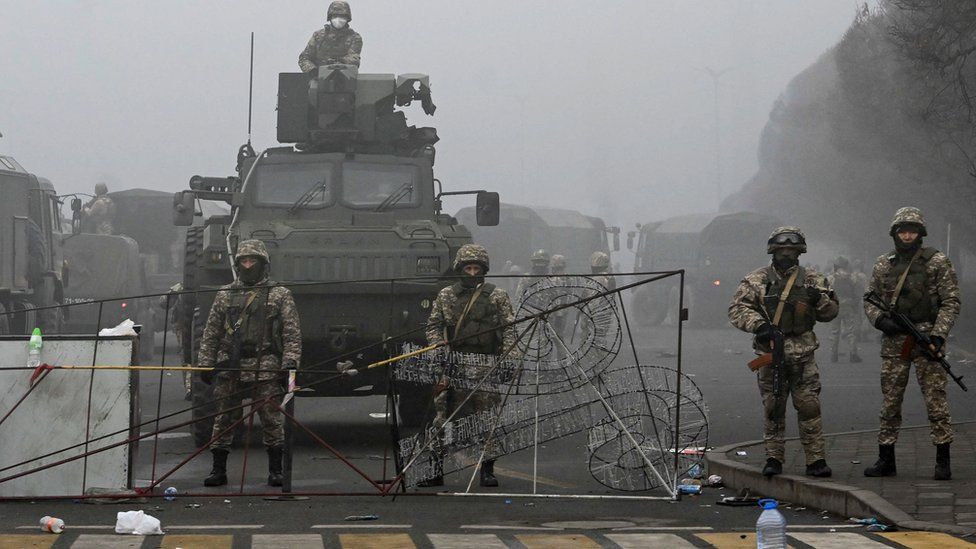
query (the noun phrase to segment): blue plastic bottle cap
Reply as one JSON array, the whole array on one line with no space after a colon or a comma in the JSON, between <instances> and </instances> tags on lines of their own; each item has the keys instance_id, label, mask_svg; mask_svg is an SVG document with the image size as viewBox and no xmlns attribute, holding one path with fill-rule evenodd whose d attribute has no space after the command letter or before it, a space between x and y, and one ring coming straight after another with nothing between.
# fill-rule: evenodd
<instances>
[{"instance_id":1,"label":"blue plastic bottle cap","mask_svg":"<svg viewBox=\"0 0 976 549\"><path fill-rule=\"evenodd\" d=\"M774 499L762 499L757 503L764 509L776 509L778 506L778 502Z\"/></svg>"}]
</instances>

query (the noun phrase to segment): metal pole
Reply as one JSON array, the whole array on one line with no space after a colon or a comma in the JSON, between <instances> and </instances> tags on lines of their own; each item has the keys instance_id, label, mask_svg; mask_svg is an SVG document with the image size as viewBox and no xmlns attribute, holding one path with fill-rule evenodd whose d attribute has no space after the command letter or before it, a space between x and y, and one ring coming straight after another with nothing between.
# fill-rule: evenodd
<instances>
[{"instance_id":1,"label":"metal pole","mask_svg":"<svg viewBox=\"0 0 976 549\"><path fill-rule=\"evenodd\" d=\"M683 326L687 318L684 307L684 296L685 272L682 268L680 272L679 287L679 311L678 334L676 366L676 389L675 424L674 441L675 445L674 468L674 499L680 499L680 493L677 491L680 459L680 416L682 395L681 390L682 364Z\"/></svg>"},{"instance_id":2,"label":"metal pole","mask_svg":"<svg viewBox=\"0 0 976 549\"><path fill-rule=\"evenodd\" d=\"M95 369L92 369L90 374L87 403L85 445L85 455L83 465L82 494L84 494L87 488L88 443L91 437L91 404ZM97 355L99 339L98 333L102 319L104 302L99 302L95 333L96 333L93 352L92 361L93 367L97 362Z\"/></svg>"},{"instance_id":3,"label":"metal pole","mask_svg":"<svg viewBox=\"0 0 976 549\"><path fill-rule=\"evenodd\" d=\"M282 459L282 472L283 476L282 493L288 494L292 492L293 452L293 441L294 437L293 420L285 418L284 427L284 445ZM284 408L289 417L295 417L295 399L293 393L290 398L288 398ZM289 393L294 387L296 376L296 370L293 369L288 371L288 387Z\"/></svg>"}]
</instances>

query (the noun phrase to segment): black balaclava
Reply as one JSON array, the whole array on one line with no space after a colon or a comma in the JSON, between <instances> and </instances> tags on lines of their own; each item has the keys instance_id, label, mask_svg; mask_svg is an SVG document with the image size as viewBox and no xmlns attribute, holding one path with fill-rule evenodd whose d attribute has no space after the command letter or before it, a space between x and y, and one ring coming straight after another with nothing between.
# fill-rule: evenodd
<instances>
[{"instance_id":1,"label":"black balaclava","mask_svg":"<svg viewBox=\"0 0 976 549\"><path fill-rule=\"evenodd\" d=\"M259 258L256 263L249 268L244 268L239 262L237 266L239 279L244 285L252 286L258 283L264 278L266 269L266 264L264 260Z\"/></svg>"},{"instance_id":2,"label":"black balaclava","mask_svg":"<svg viewBox=\"0 0 976 549\"><path fill-rule=\"evenodd\" d=\"M901 254L912 255L921 247L923 238L921 234L921 228L916 225L907 224L897 227L893 236L893 239L896 250ZM902 242L898 235L898 230L905 227L913 227L918 231L919 235L912 244L906 244Z\"/></svg>"},{"instance_id":3,"label":"black balaclava","mask_svg":"<svg viewBox=\"0 0 976 549\"><path fill-rule=\"evenodd\" d=\"M795 248L780 248L774 250L772 256L773 254L772 265L780 272L785 272L799 264L798 258L801 252Z\"/></svg>"},{"instance_id":4,"label":"black balaclava","mask_svg":"<svg viewBox=\"0 0 976 549\"><path fill-rule=\"evenodd\" d=\"M479 263L475 263L482 267L482 274L475 276L469 275L464 271L464 267L472 263L467 263L460 266L460 273L462 276L460 280L461 284L464 288L472 289L485 282L484 266Z\"/></svg>"}]
</instances>

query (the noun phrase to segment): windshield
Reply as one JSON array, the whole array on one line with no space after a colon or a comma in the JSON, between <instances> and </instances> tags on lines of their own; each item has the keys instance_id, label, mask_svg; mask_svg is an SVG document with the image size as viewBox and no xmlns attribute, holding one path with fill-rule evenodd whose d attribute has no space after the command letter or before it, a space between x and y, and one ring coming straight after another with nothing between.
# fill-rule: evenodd
<instances>
[{"instance_id":1,"label":"windshield","mask_svg":"<svg viewBox=\"0 0 976 549\"><path fill-rule=\"evenodd\" d=\"M353 207L384 207L381 209L417 206L420 201L420 193L417 187L419 179L417 166L408 165L374 164L366 163L344 163L343 168L343 201Z\"/></svg>"},{"instance_id":2,"label":"windshield","mask_svg":"<svg viewBox=\"0 0 976 549\"><path fill-rule=\"evenodd\" d=\"M303 163L301 164L265 164L258 167L256 201L262 204L292 206L304 196L302 207L309 208L326 206L333 202L332 181L332 164Z\"/></svg>"}]
</instances>

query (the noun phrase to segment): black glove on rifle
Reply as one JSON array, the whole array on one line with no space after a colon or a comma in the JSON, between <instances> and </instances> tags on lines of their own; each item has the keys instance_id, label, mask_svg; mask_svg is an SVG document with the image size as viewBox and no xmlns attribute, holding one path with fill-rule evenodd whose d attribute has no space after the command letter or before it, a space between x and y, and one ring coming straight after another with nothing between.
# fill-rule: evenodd
<instances>
[{"instance_id":1,"label":"black glove on rifle","mask_svg":"<svg viewBox=\"0 0 976 549\"><path fill-rule=\"evenodd\" d=\"M768 345L774 336L775 328L771 323L765 322L755 330L755 338L758 343L762 345Z\"/></svg>"},{"instance_id":2,"label":"black glove on rifle","mask_svg":"<svg viewBox=\"0 0 976 549\"><path fill-rule=\"evenodd\" d=\"M874 326L886 335L893 336L903 333L903 329L891 315L885 314L879 317Z\"/></svg>"}]
</instances>

